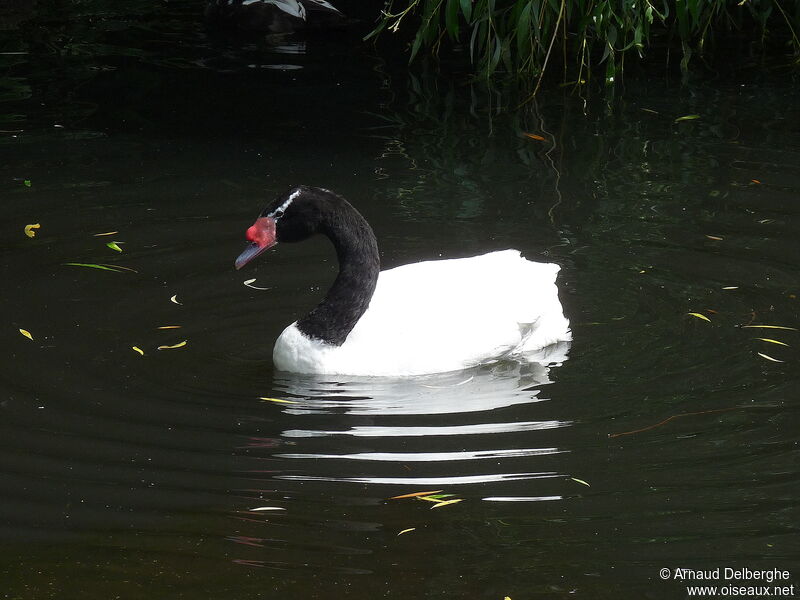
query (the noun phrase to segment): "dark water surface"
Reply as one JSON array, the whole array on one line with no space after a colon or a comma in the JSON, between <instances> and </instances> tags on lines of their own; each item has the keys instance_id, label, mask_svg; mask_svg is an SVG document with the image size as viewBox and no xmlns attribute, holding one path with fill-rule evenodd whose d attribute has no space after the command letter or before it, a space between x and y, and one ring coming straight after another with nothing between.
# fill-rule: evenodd
<instances>
[{"instance_id":1,"label":"dark water surface","mask_svg":"<svg viewBox=\"0 0 800 600\"><path fill-rule=\"evenodd\" d=\"M465 598L685 598L685 583L661 580L659 569L783 569L797 587L800 567L799 331L741 325L800 327L800 114L796 83L784 73L751 68L687 85L638 76L613 103L557 91L518 111L498 110L507 100L472 89L456 76L413 75L357 41L358 34L268 43L210 37L197 20L198 2L173 2L12 3L0 33L0 151L2 301L0 383L0 598ZM500 364L469 372L402 380L299 377L272 371L271 346L280 330L314 304L335 273L335 256L323 240L278 248L245 272L232 270L246 228L271 196L295 183L323 185L341 192L362 210L378 233L385 267L428 258L464 256L509 247L561 265L560 293L575 336L562 366ZM437 489L464 501L431 509L433 503L390 496ZM114 272L69 266L68 262L122 265L137 272ZM33 240L23 229L41 223Z\"/></svg>"}]
</instances>

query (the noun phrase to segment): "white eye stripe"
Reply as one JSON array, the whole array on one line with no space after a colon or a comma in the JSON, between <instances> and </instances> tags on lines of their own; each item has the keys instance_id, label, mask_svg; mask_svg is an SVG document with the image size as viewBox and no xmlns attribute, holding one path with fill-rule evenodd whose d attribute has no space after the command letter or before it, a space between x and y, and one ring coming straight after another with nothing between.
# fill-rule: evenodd
<instances>
[{"instance_id":1,"label":"white eye stripe","mask_svg":"<svg viewBox=\"0 0 800 600\"><path fill-rule=\"evenodd\" d=\"M291 193L287 199L278 207L267 216L274 218L278 218L283 215L286 210L295 198L301 194L301 190L298 189Z\"/></svg>"}]
</instances>

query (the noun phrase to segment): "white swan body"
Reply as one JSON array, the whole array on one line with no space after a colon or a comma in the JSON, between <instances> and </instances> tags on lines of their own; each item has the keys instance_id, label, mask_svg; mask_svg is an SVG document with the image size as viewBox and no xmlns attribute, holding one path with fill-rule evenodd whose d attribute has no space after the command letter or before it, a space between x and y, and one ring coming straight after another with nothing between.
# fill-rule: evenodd
<instances>
[{"instance_id":1,"label":"white swan body","mask_svg":"<svg viewBox=\"0 0 800 600\"><path fill-rule=\"evenodd\" d=\"M514 250L506 250L475 257L414 263L381 272L369 307L340 347L310 338L299 331L295 323L286 328L276 341L273 352L274 366L281 370L304 373L387 376L409 376L458 370L510 357L523 358L526 354L558 342L572 339L568 321L564 318L555 282L559 267L554 264L530 262Z\"/></svg>"},{"instance_id":2,"label":"white swan body","mask_svg":"<svg viewBox=\"0 0 800 600\"><path fill-rule=\"evenodd\" d=\"M410 376L459 370L508 358L525 360L538 351L554 344L571 340L571 332L559 301L556 281L559 265L527 261L515 250L503 250L475 257L414 263L379 272L375 264L374 290L355 319L337 340L333 334L319 333L320 324L309 323L309 319L327 303L333 305L344 302L333 292L338 288L349 303L353 287L358 287L360 275L348 281L349 287L337 279L323 303L308 316L288 326L277 339L273 352L274 366L280 370L312 374L378 376ZM301 240L291 232L288 215L307 189L318 191L314 188L297 188L275 202L256 223L266 228L260 234L256 225L247 232L253 244L237 261L238 268L281 238L280 220L287 219L284 237ZM347 277L347 265L356 252L347 253L348 245L339 240L346 235L321 231L331 237L340 257L340 277ZM339 314L328 312L324 325ZM366 235L363 230L356 236L359 240ZM347 204L360 220L364 219ZM542 360L540 353L531 360Z\"/></svg>"}]
</instances>

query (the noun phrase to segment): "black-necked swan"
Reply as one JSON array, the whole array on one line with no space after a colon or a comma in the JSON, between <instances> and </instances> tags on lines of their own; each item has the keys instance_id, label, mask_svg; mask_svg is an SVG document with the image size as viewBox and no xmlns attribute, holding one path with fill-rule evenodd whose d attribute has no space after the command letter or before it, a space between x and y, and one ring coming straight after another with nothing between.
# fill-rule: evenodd
<instances>
[{"instance_id":1,"label":"black-necked swan","mask_svg":"<svg viewBox=\"0 0 800 600\"><path fill-rule=\"evenodd\" d=\"M205 13L206 21L211 24L234 27L242 30L272 33L288 33L298 30L340 28L348 22L346 16L325 0L209 0Z\"/></svg>"},{"instance_id":2,"label":"black-necked swan","mask_svg":"<svg viewBox=\"0 0 800 600\"><path fill-rule=\"evenodd\" d=\"M318 307L286 328L277 339L273 353L274 366L280 370L302 373L380 376L409 376L458 370L511 357L524 359L526 354L572 338L568 320L564 317L555 282L559 265L528 261L516 250L504 250L473 257L413 263L380 272L376 237L364 217L344 198L326 189L297 185L268 205L245 234L250 243L234 263L237 270L279 242L299 242L317 233L327 236L335 248L339 263L339 274Z\"/></svg>"}]
</instances>

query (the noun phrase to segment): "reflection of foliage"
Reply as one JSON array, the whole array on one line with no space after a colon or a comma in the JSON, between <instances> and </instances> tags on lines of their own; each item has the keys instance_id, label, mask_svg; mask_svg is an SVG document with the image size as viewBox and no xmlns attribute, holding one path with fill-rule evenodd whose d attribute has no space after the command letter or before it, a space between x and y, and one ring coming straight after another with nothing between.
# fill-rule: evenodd
<instances>
[{"instance_id":1,"label":"reflection of foliage","mask_svg":"<svg viewBox=\"0 0 800 600\"><path fill-rule=\"evenodd\" d=\"M407 202L409 213L421 209L420 202L433 201L440 213L446 206L450 218L472 218L492 215L486 201L500 195L525 207L541 195L551 197L551 193L541 191L543 187L551 187L555 176L545 155L550 143L535 142L524 135L537 117L533 112L500 110L496 103L500 96L479 86L465 88L456 83L444 81L430 70L420 74L408 73L406 90L398 90L388 110L377 116L385 123L371 131L373 135L383 140L383 150L377 158L376 173L394 187L393 194L403 203ZM434 198L419 191L434 188L441 190L443 196ZM387 88L399 87L396 82L386 83Z\"/></svg>"},{"instance_id":2,"label":"reflection of foliage","mask_svg":"<svg viewBox=\"0 0 800 600\"><path fill-rule=\"evenodd\" d=\"M489 77L499 71L529 76L543 73L547 65L560 59L575 65L576 79L588 78L591 73L604 72L606 82L612 82L622 69L625 56L643 56L647 48L659 43L676 43L683 55L681 65L684 72L693 53L702 52L714 38L743 33L755 42L769 38L780 44L788 41L796 56L800 55L800 4L779 0L745 1L736 3L729 0L641 1L631 0L388 0L381 20L373 35L385 29L396 32L408 15L418 15L417 30L411 46L411 59L424 47L437 53L444 39L468 46L470 57L483 75Z\"/></svg>"}]
</instances>

